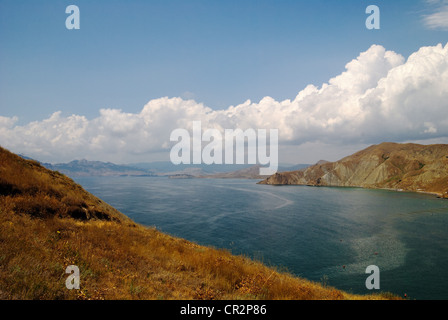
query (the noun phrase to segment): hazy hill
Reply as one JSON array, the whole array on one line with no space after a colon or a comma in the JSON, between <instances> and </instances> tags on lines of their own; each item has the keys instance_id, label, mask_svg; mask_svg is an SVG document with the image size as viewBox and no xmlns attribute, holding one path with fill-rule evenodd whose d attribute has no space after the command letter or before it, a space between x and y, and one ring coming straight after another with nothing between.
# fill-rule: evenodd
<instances>
[{"instance_id":1,"label":"hazy hill","mask_svg":"<svg viewBox=\"0 0 448 320\"><path fill-rule=\"evenodd\" d=\"M55 170L67 175L71 177L88 176L153 176L153 173L151 171L126 165L118 165L113 163L107 162L95 161L79 160L75 160L68 163L51 164L47 163L42 163L42 165L51 170Z\"/></svg>"},{"instance_id":2,"label":"hazy hill","mask_svg":"<svg viewBox=\"0 0 448 320\"><path fill-rule=\"evenodd\" d=\"M203 178L210 178L231 179L264 179L268 177L267 175L260 175L259 171L261 166L259 165L252 165L254 166L247 167L239 170L212 174L202 175L198 177ZM309 166L305 164L299 164L294 166L279 166L278 171L291 170L301 170Z\"/></svg>"},{"instance_id":3,"label":"hazy hill","mask_svg":"<svg viewBox=\"0 0 448 320\"><path fill-rule=\"evenodd\" d=\"M175 165L168 161L163 161L147 163L121 164L116 164L109 162L81 160L75 160L70 162L53 164L49 163L39 163L48 169L60 172L70 177L97 176L156 176L179 177L189 177L194 178L198 177L223 178L236 178L263 179L268 176L259 176L254 167L260 168L257 166L253 166L246 164L238 165L234 164L230 165L222 164L223 165L216 164L208 165L204 164L194 165L189 165L185 164ZM297 170L306 167L310 165L299 164L292 166L280 166L279 171L287 171ZM26 160L35 160L23 155L19 155Z\"/></svg>"},{"instance_id":4,"label":"hazy hill","mask_svg":"<svg viewBox=\"0 0 448 320\"><path fill-rule=\"evenodd\" d=\"M211 178L238 179L242 178L243 179L263 179L267 177L268 176L261 176L259 173L260 165L255 165L250 167L235 171L220 173L202 176L200 177L203 178Z\"/></svg>"},{"instance_id":5,"label":"hazy hill","mask_svg":"<svg viewBox=\"0 0 448 320\"><path fill-rule=\"evenodd\" d=\"M202 178L212 178L235 179L264 179L268 177L267 175L260 175L260 165L252 165L254 166L247 167L239 170L227 172L218 173L199 176ZM287 169L296 170L305 168L310 165L298 165L289 167L279 167L278 171Z\"/></svg>"},{"instance_id":6,"label":"hazy hill","mask_svg":"<svg viewBox=\"0 0 448 320\"><path fill-rule=\"evenodd\" d=\"M183 164L175 165L168 161L159 161L161 162L141 163L137 163L129 164L129 166L146 170L148 170L159 176L177 176L209 178L238 178L259 179L263 179L267 176L259 176L259 172L254 169L260 167L259 165L243 164L213 164L209 165L203 164ZM277 171L287 171L298 170L309 166L309 164L298 164L296 165L280 165Z\"/></svg>"},{"instance_id":7,"label":"hazy hill","mask_svg":"<svg viewBox=\"0 0 448 320\"><path fill-rule=\"evenodd\" d=\"M202 174L211 174L234 171L250 167L250 165L244 164L240 165L234 164L213 164L209 165L205 164L180 164L176 165L169 161L158 161L156 162L138 163L134 163L128 164L128 166L148 170L155 173L159 175L168 175L178 173L187 173L188 170L198 172Z\"/></svg>"},{"instance_id":8,"label":"hazy hill","mask_svg":"<svg viewBox=\"0 0 448 320\"><path fill-rule=\"evenodd\" d=\"M158 176L179 177L186 177L193 178L217 175L223 174L227 173L247 169L252 165L243 164L239 165L235 164L213 164L209 165L205 164L183 164L175 165L169 161L158 161L160 162L142 163L137 163L130 165L139 168L149 170L153 172Z\"/></svg>"},{"instance_id":9,"label":"hazy hill","mask_svg":"<svg viewBox=\"0 0 448 320\"><path fill-rule=\"evenodd\" d=\"M378 145L374 145L347 157L335 162L320 162L304 170L280 173L275 174L259 183L264 184L270 184L279 185L288 184L322 186L351 186L369 188L386 188L391 189L435 193L441 196L447 197L448 191L448 145L439 144L435 145L402 144L394 143L383 143Z\"/></svg>"},{"instance_id":10,"label":"hazy hill","mask_svg":"<svg viewBox=\"0 0 448 320\"><path fill-rule=\"evenodd\" d=\"M361 296L346 293L333 288L294 277L242 256L233 256L227 251L201 246L191 242L164 234L154 229L136 224L127 217L88 192L63 174L46 169L37 162L24 159L0 147L0 299L227 299L373 299L396 298L390 294ZM65 268L70 265L77 265L80 270L80 290L68 290L65 286L66 275Z\"/></svg>"}]
</instances>

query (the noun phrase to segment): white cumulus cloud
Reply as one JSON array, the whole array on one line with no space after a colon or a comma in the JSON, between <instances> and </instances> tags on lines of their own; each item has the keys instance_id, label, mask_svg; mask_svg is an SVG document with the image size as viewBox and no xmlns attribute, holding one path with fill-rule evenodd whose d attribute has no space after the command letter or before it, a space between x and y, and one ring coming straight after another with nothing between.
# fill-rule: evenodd
<instances>
[{"instance_id":1,"label":"white cumulus cloud","mask_svg":"<svg viewBox=\"0 0 448 320\"><path fill-rule=\"evenodd\" d=\"M17 126L17 118L0 117L0 144L14 152L23 153L44 161L65 161L82 158L127 162L147 158L156 153L168 153L171 147L170 134L176 127L191 130L192 121L202 121L202 129L279 129L280 150L306 145L306 150L311 150L311 146L340 146L341 150L350 145L363 145L385 141L401 142L410 140L431 141L448 137L448 45L440 45L421 48L407 59L378 45L374 45L347 64L344 72L318 87L310 84L298 93L295 98L282 101L267 97L258 102L247 101L239 105L220 110L214 110L193 100L165 97L149 101L139 113L128 113L115 109L101 109L97 118L90 120L81 115L62 116L60 112L56 112L47 119Z\"/></svg>"}]
</instances>

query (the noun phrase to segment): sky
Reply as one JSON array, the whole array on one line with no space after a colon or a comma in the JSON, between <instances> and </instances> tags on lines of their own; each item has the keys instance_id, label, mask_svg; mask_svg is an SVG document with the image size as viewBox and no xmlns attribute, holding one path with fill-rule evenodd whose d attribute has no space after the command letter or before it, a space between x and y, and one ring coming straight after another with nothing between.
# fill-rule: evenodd
<instances>
[{"instance_id":1,"label":"sky","mask_svg":"<svg viewBox=\"0 0 448 320\"><path fill-rule=\"evenodd\" d=\"M321 159L334 161L363 147L385 141L431 143L448 143L448 0L346 0L342 1L230 0L160 0L88 0L0 0L0 146L48 162L64 162L82 158L123 163L169 160L170 132L176 128L190 128L192 121L201 120L204 126L216 128L279 128L280 163L312 163ZM380 30L366 29L366 7L374 4L380 8ZM68 5L77 5L80 11L80 30L68 30L65 24Z\"/></svg>"}]
</instances>

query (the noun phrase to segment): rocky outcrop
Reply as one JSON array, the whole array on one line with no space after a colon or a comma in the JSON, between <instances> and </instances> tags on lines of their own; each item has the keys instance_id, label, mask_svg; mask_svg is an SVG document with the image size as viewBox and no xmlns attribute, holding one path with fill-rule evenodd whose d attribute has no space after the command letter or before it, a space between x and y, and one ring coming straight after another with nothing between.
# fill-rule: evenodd
<instances>
[{"instance_id":1,"label":"rocky outcrop","mask_svg":"<svg viewBox=\"0 0 448 320\"><path fill-rule=\"evenodd\" d=\"M260 184L285 185L337 186L372 188L382 188L398 190L434 193L444 197L448 197L448 144L428 145L387 143L377 144L335 162L318 163L308 168L297 171L277 173L260 182Z\"/></svg>"}]
</instances>

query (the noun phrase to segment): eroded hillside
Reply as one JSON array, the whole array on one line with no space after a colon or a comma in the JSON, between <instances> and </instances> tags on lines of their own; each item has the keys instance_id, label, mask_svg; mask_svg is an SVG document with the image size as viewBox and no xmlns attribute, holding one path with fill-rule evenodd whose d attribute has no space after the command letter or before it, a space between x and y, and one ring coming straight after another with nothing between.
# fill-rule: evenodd
<instances>
[{"instance_id":1,"label":"eroded hillside","mask_svg":"<svg viewBox=\"0 0 448 320\"><path fill-rule=\"evenodd\" d=\"M283 184L296 185L329 186L343 186L373 188L385 188L390 189L434 193L444 197L448 197L448 145L439 144L435 145L401 144L393 143L383 143L378 145L374 145L347 157L335 162L319 163L303 170L289 172L277 173L259 183L264 184L285 185Z\"/></svg>"}]
</instances>

